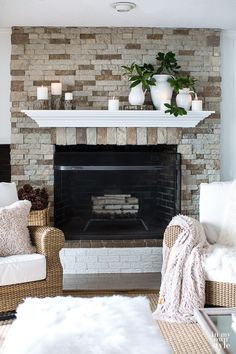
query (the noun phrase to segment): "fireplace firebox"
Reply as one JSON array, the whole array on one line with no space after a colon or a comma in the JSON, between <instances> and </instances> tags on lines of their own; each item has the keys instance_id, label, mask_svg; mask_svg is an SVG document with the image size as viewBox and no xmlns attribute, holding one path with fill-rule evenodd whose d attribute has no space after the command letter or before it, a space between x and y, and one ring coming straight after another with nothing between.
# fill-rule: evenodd
<instances>
[{"instance_id":1,"label":"fireplace firebox","mask_svg":"<svg viewBox=\"0 0 236 354\"><path fill-rule=\"evenodd\" d=\"M94 145L74 145L72 146L56 146L54 160L55 181L54 186L54 218L55 226L63 230L67 240L93 240L98 239L102 240L115 239L123 240L130 239L162 239L165 228L173 216L180 213L181 156L177 152L177 147L173 145L132 146Z\"/></svg>"}]
</instances>

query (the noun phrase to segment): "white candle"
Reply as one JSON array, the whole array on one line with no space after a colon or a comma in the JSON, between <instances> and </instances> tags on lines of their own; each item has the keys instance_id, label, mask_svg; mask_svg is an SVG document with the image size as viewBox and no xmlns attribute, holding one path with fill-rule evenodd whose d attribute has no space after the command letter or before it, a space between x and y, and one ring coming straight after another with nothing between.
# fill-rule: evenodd
<instances>
[{"instance_id":1,"label":"white candle","mask_svg":"<svg viewBox=\"0 0 236 354\"><path fill-rule=\"evenodd\" d=\"M37 87L37 100L47 100L48 98L48 88L43 86L39 87Z\"/></svg>"},{"instance_id":2,"label":"white candle","mask_svg":"<svg viewBox=\"0 0 236 354\"><path fill-rule=\"evenodd\" d=\"M115 99L113 96L113 99L109 99L108 102L108 110L113 111L119 110L119 99Z\"/></svg>"},{"instance_id":3,"label":"white candle","mask_svg":"<svg viewBox=\"0 0 236 354\"><path fill-rule=\"evenodd\" d=\"M61 95L62 93L62 84L60 83L51 83L51 94L54 95Z\"/></svg>"},{"instance_id":4,"label":"white candle","mask_svg":"<svg viewBox=\"0 0 236 354\"><path fill-rule=\"evenodd\" d=\"M192 111L202 111L202 100L194 99L192 102Z\"/></svg>"},{"instance_id":5,"label":"white candle","mask_svg":"<svg viewBox=\"0 0 236 354\"><path fill-rule=\"evenodd\" d=\"M170 104L171 102L171 100L167 99L163 100L161 100L160 109L162 111L164 111L168 109L165 105L166 104Z\"/></svg>"},{"instance_id":6,"label":"white candle","mask_svg":"<svg viewBox=\"0 0 236 354\"><path fill-rule=\"evenodd\" d=\"M73 94L70 92L66 92L65 95L65 100L73 100Z\"/></svg>"}]
</instances>

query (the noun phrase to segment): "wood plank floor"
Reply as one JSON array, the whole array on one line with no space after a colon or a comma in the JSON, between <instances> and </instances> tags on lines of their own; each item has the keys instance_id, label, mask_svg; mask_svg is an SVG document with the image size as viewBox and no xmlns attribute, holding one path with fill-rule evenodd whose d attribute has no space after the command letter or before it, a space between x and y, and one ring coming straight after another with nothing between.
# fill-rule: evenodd
<instances>
[{"instance_id":1,"label":"wood plank floor","mask_svg":"<svg viewBox=\"0 0 236 354\"><path fill-rule=\"evenodd\" d=\"M161 277L161 273L135 273L95 274L74 274L64 275L63 284L63 291L79 290L83 291L90 290L100 291L105 290L120 290L124 291L135 290L148 290L157 291L160 289Z\"/></svg>"}]
</instances>

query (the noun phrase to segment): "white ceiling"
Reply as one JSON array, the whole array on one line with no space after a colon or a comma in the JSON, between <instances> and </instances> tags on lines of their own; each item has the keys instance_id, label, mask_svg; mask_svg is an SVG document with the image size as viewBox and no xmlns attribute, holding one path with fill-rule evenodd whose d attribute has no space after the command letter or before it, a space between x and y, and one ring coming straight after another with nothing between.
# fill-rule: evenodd
<instances>
[{"instance_id":1,"label":"white ceiling","mask_svg":"<svg viewBox=\"0 0 236 354\"><path fill-rule=\"evenodd\" d=\"M0 0L0 27L21 26L123 26L166 27L189 27L212 28L219 28L231 30L236 30L236 0L134 0L137 6L135 9L128 13L118 13L111 7L111 3L117 0L108 0Z\"/></svg>"}]
</instances>

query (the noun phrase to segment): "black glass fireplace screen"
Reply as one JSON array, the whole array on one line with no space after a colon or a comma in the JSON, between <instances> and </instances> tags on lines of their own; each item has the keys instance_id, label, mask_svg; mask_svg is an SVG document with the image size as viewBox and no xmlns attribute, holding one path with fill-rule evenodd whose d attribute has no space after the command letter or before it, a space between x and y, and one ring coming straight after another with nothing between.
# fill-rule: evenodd
<instances>
[{"instance_id":1,"label":"black glass fireplace screen","mask_svg":"<svg viewBox=\"0 0 236 354\"><path fill-rule=\"evenodd\" d=\"M146 146L77 145L75 146L56 146L55 154L54 221L56 226L63 230L67 240L80 239L135 239L162 238L165 228L173 216L180 212L180 155L176 151L176 146L168 145Z\"/></svg>"}]
</instances>

